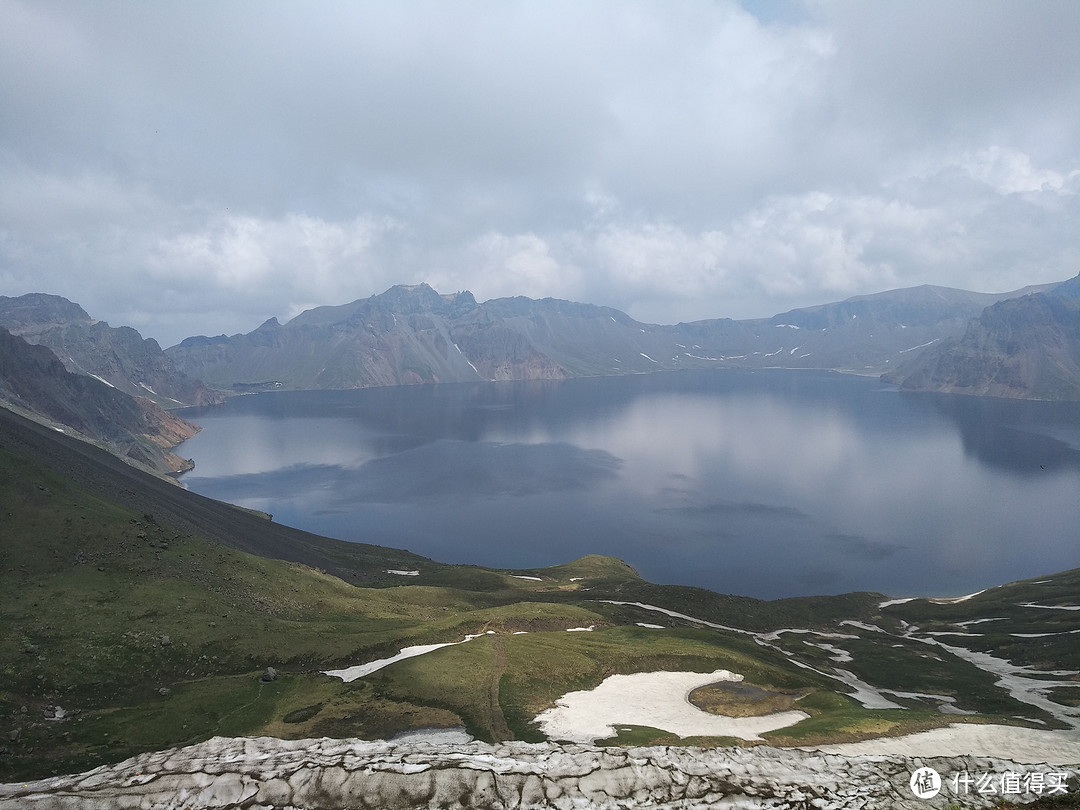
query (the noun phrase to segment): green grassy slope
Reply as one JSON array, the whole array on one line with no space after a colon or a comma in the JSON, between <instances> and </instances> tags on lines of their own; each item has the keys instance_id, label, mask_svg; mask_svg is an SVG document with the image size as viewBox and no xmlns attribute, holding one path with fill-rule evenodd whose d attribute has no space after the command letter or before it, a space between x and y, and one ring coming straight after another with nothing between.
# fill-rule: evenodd
<instances>
[{"instance_id":1,"label":"green grassy slope","mask_svg":"<svg viewBox=\"0 0 1080 810\"><path fill-rule=\"evenodd\" d=\"M940 605L921 600L883 609L876 594L766 602L690 588L651 585L618 559L592 556L552 568L515 572L445 565L402 551L320 538L198 496L129 468L101 451L17 418L0 415L0 781L75 771L137 753L224 735L385 737L415 727L463 725L481 740L541 739L533 718L567 691L594 687L610 674L658 670L734 670L761 687L788 692L812 718L772 736L780 744L843 740L941 725L958 717L939 713L933 701L905 698L902 710L867 710L848 697L836 674L841 667L880 687L951 695L983 718L1047 718L996 688L991 677L966 661L902 636L900 619L938 626L1011 609L1001 640L1033 661L1069 662L1076 653L1056 636L1025 640L1009 634L1035 618L1067 634L1080 613L1008 606L1076 594L1076 577L994 590L1007 597ZM461 641L467 633L485 636L404 661L348 684L319 672L388 657L406 646ZM680 740L661 730L638 728L611 742L732 744L733 739ZM850 650L856 660L838 665L823 640ZM604 600L658 606L695 619ZM849 619L880 624L878 631L843 624ZM388 575L387 569L420 570L418 577ZM280 674L266 684L259 677L269 665ZM816 631L768 635L785 627ZM877 633L893 633L889 644L878 644ZM592 625L593 632L565 632Z\"/></svg>"}]
</instances>

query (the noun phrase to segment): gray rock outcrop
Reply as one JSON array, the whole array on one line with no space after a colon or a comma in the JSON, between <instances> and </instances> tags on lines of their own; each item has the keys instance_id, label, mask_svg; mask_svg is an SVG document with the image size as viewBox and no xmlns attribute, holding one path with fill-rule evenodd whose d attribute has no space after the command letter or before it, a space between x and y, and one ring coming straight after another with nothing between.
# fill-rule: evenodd
<instances>
[{"instance_id":1,"label":"gray rock outcrop","mask_svg":"<svg viewBox=\"0 0 1080 810\"><path fill-rule=\"evenodd\" d=\"M607 748L522 743L446 745L325 739L288 741L268 738L235 739L214 738L198 745L142 755L83 774L0 786L0 810L120 810L151 807L161 810L348 808L355 810L550 808L556 809L661 808L684 810L691 808L890 808L894 810L944 808L958 801L948 788L932 799L916 799L909 785L911 773L918 767L931 766L942 774L1028 772L1034 767L985 758L927 759L877 756L849 757L768 747L713 749L671 747ZM994 796L967 795L964 807L992 806Z\"/></svg>"}]
</instances>

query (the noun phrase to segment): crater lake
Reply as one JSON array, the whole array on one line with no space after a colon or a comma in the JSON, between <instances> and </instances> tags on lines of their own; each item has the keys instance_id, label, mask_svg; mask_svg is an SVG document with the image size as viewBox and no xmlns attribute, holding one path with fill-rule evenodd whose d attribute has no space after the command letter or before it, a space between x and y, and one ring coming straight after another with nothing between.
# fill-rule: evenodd
<instances>
[{"instance_id":1,"label":"crater lake","mask_svg":"<svg viewBox=\"0 0 1080 810\"><path fill-rule=\"evenodd\" d=\"M517 569L554 565L591 553L618 556L653 582L683 584L763 598L870 590L895 596L964 594L1001 583L1080 566L1080 403L1055 403L899 392L872 378L817 371L719 370L554 381L488 382L332 391L277 392L233 397L221 406L180 411L204 429L177 450L197 463L181 482L197 493L271 513L278 522L343 539L403 548L445 562Z\"/></svg>"}]
</instances>

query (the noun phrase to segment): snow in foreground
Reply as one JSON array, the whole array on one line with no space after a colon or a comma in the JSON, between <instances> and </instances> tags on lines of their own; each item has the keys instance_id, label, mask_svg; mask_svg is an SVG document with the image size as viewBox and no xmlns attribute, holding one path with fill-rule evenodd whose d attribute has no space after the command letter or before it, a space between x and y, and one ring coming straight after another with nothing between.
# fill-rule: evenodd
<instances>
[{"instance_id":1,"label":"snow in foreground","mask_svg":"<svg viewBox=\"0 0 1080 810\"><path fill-rule=\"evenodd\" d=\"M556 701L556 706L537 715L536 721L548 739L587 743L615 736L615 726L622 724L658 728L684 737L695 736L732 736L747 740L758 740L762 733L792 725L810 716L800 711L789 711L754 717L739 718L718 716L702 711L688 701L689 693L696 688L720 681L738 682L743 678L724 669L709 673L679 672L654 672L610 676L594 689L568 693Z\"/></svg>"}]
</instances>

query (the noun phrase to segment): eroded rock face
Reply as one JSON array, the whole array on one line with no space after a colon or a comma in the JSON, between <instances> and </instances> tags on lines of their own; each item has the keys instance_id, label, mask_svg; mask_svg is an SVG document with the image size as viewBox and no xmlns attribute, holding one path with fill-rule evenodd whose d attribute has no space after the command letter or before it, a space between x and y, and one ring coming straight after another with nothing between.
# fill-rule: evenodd
<instances>
[{"instance_id":1,"label":"eroded rock face","mask_svg":"<svg viewBox=\"0 0 1080 810\"><path fill-rule=\"evenodd\" d=\"M933 799L916 799L909 786L910 772L925 765L943 774L1027 772L1031 767L992 759L910 759L887 757L849 757L764 747L744 749L705 749L654 747L628 749L510 743L493 746L477 743L456 746L325 739L290 741L267 738L239 739L215 738L198 745L143 755L84 774L0 787L0 810L119 810L150 807L160 810L208 810L212 808L354 810L553 808L559 810L646 808L847 808L943 808L957 800L947 789ZM967 796L965 807L991 806L993 797Z\"/></svg>"}]
</instances>

